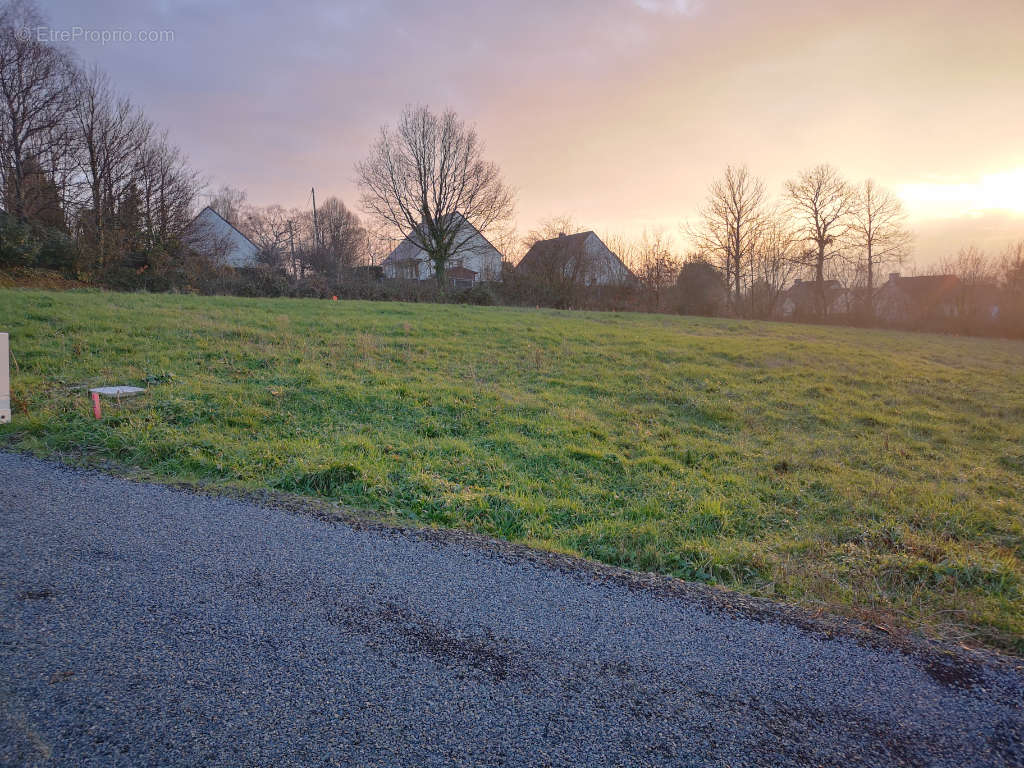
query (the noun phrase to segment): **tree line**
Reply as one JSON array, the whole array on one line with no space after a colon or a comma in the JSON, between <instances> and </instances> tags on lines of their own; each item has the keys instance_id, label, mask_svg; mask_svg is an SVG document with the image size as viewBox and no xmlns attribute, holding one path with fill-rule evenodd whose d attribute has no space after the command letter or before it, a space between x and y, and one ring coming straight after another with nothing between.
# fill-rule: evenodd
<instances>
[{"instance_id":1,"label":"tree line","mask_svg":"<svg viewBox=\"0 0 1024 768\"><path fill-rule=\"evenodd\" d=\"M226 186L212 196L211 206L249 237L260 249L261 269L242 274L224 267L211 253L188 247L187 231L207 188L206 180L168 136L98 68L84 66L67 50L33 34L46 21L30 0L8 0L0 10L0 268L27 267L56 270L76 280L112 288L306 295L338 282L345 271L369 261L369 238L356 215L335 197L322 201L314 223L309 212L275 206L257 208L246 204L245 194Z\"/></svg>"},{"instance_id":2,"label":"tree line","mask_svg":"<svg viewBox=\"0 0 1024 768\"><path fill-rule=\"evenodd\" d=\"M44 24L36 7L25 0L14 0L0 7L0 165L3 169L0 257L5 265L33 265L63 270L87 281L112 281L155 265L167 266L175 251L175 238L191 218L202 181L179 148L129 99L119 94L103 71L82 66L66 50L34 38L30 33Z\"/></svg>"}]
</instances>

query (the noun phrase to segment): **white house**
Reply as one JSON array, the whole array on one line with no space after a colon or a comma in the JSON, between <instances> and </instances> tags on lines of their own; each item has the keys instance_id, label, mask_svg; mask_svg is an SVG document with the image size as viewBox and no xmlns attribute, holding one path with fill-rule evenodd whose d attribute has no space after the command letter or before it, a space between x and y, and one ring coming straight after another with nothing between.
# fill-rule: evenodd
<instances>
[{"instance_id":1,"label":"white house","mask_svg":"<svg viewBox=\"0 0 1024 768\"><path fill-rule=\"evenodd\" d=\"M185 245L215 263L236 268L257 266L259 251L258 247L236 228L207 205L190 223L183 237L183 241Z\"/></svg>"},{"instance_id":2,"label":"white house","mask_svg":"<svg viewBox=\"0 0 1024 768\"><path fill-rule=\"evenodd\" d=\"M445 271L447 278L455 288L470 287L476 283L501 280L502 255L474 226L459 213L453 213L461 223L454 239L457 248L446 264ZM434 280L434 265L428 255L407 236L381 263L385 279Z\"/></svg>"},{"instance_id":3,"label":"white house","mask_svg":"<svg viewBox=\"0 0 1024 768\"><path fill-rule=\"evenodd\" d=\"M627 285L637 280L630 269L604 243L592 230L569 235L562 233L557 237L535 242L516 268L518 272L536 277L569 281L580 286Z\"/></svg>"}]
</instances>

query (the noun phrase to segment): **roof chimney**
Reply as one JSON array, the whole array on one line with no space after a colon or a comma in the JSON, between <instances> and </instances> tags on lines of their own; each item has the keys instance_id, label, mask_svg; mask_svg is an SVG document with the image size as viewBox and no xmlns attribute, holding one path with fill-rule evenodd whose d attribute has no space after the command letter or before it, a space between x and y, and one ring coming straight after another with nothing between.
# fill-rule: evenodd
<instances>
[{"instance_id":1,"label":"roof chimney","mask_svg":"<svg viewBox=\"0 0 1024 768\"><path fill-rule=\"evenodd\" d=\"M563 238L567 235L563 232L559 232L558 236L559 238Z\"/></svg>"},{"instance_id":2,"label":"roof chimney","mask_svg":"<svg viewBox=\"0 0 1024 768\"><path fill-rule=\"evenodd\" d=\"M796 278L794 281L794 285L801 285L803 281L801 278Z\"/></svg>"}]
</instances>

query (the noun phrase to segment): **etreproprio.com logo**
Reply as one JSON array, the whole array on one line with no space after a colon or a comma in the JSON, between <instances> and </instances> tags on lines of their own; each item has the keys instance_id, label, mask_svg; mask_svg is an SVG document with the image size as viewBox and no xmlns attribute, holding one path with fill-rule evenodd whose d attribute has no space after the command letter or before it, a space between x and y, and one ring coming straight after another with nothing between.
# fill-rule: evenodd
<instances>
[{"instance_id":1,"label":"etreproprio.com logo","mask_svg":"<svg viewBox=\"0 0 1024 768\"><path fill-rule=\"evenodd\" d=\"M166 43L174 41L174 30L136 30L111 28L95 29L77 26L64 29L39 26L19 29L17 34L20 39L27 42L32 41L43 43L64 43L83 42L101 45L131 43Z\"/></svg>"}]
</instances>

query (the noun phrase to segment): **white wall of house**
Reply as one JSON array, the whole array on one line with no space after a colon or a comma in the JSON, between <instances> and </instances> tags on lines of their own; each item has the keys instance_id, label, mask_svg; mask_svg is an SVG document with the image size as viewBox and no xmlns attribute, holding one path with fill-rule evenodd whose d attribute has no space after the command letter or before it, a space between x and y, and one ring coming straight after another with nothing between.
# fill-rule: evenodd
<instances>
[{"instance_id":1,"label":"white wall of house","mask_svg":"<svg viewBox=\"0 0 1024 768\"><path fill-rule=\"evenodd\" d=\"M465 220L456 238L456 242L466 241L450 258L446 266L449 269L460 266L477 273L476 281L501 281L502 256L480 232ZM429 280L434 278L434 266L426 252L415 246L407 238L382 263L385 278L394 279L406 279Z\"/></svg>"},{"instance_id":2,"label":"white wall of house","mask_svg":"<svg viewBox=\"0 0 1024 768\"><path fill-rule=\"evenodd\" d=\"M595 233L591 232L587 237L583 246L586 256L585 260L587 273L584 277L584 282L588 285L612 285L625 283L632 279L632 274L621 261L600 239ZM568 264L566 269L571 269Z\"/></svg>"}]
</instances>

